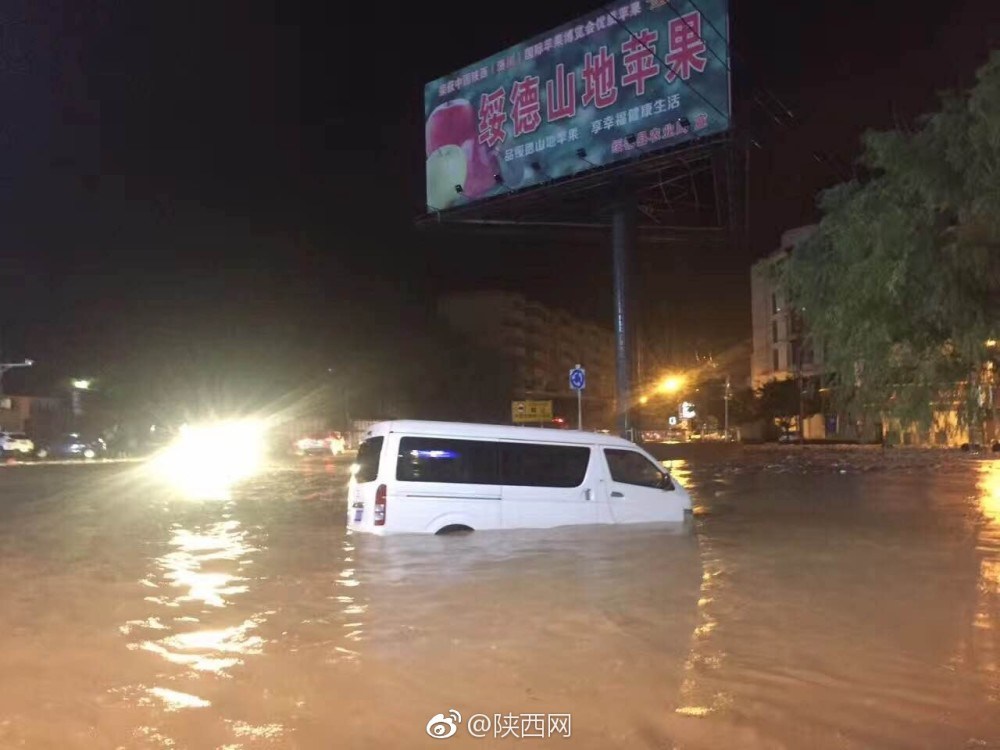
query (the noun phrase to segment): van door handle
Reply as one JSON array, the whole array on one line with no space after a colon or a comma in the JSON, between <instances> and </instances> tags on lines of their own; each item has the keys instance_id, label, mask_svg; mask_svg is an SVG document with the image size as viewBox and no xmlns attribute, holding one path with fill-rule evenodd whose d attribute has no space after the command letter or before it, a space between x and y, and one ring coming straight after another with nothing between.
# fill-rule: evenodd
<instances>
[{"instance_id":1,"label":"van door handle","mask_svg":"<svg viewBox=\"0 0 1000 750\"><path fill-rule=\"evenodd\" d=\"M587 490L586 488L584 495L585 501L589 501L588 502L593 500L593 490L588 488Z\"/></svg>"},{"instance_id":2,"label":"van door handle","mask_svg":"<svg viewBox=\"0 0 1000 750\"><path fill-rule=\"evenodd\" d=\"M624 494L620 492L616 491L612 491L610 494L611 497L618 498L623 498Z\"/></svg>"}]
</instances>

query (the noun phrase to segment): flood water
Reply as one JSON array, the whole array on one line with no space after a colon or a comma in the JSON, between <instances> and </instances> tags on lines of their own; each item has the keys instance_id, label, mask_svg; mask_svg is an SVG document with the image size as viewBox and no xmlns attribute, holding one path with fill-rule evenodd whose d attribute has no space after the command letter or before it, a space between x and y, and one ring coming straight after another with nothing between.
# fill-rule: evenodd
<instances>
[{"instance_id":1,"label":"flood water","mask_svg":"<svg viewBox=\"0 0 1000 750\"><path fill-rule=\"evenodd\" d=\"M674 471L692 491L697 515L693 532L677 533L661 527L603 528L380 539L347 535L343 524L346 463L282 465L236 489L229 499L187 500L146 475L142 464L7 467L0 478L0 748L371 748L536 746L595 748L1000 748L1000 460L956 458L931 467L856 471L819 460L805 467L776 470L772 453L745 451L736 456L675 463ZM471 715L571 715L571 737L472 737L466 725ZM430 717L455 709L463 718L450 740L433 739L424 731Z\"/></svg>"}]
</instances>

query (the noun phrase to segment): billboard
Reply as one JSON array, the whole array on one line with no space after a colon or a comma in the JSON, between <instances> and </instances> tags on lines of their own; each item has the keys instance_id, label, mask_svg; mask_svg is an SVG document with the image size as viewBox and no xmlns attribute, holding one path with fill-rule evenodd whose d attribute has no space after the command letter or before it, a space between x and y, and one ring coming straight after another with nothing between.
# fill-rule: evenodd
<instances>
[{"instance_id":1,"label":"billboard","mask_svg":"<svg viewBox=\"0 0 1000 750\"><path fill-rule=\"evenodd\" d=\"M428 84L425 88L425 127L427 202L429 211L443 210L655 152L729 129L730 97L727 0L633 0L624 4L609 6Z\"/></svg>"}]
</instances>

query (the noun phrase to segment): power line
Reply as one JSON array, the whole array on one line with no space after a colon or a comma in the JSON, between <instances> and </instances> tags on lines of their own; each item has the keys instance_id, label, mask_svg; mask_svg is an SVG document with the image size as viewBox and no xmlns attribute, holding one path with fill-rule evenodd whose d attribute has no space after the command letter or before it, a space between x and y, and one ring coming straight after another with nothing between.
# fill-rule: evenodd
<instances>
[{"instance_id":1,"label":"power line","mask_svg":"<svg viewBox=\"0 0 1000 750\"><path fill-rule=\"evenodd\" d=\"M667 62L666 57L659 55L651 45L645 43L635 32L612 12L617 9L608 3L601 7L634 39L668 69L676 72L675 67ZM725 41L728 58L736 57L729 36L724 34L711 22L694 2L688 0L693 8L697 11L719 38ZM724 112L712 102L689 81L678 75L677 79L719 114L728 120L732 120L732 112ZM727 60L722 58L710 44L706 43L705 48L726 70L732 77L733 71ZM759 89L775 101L783 113L787 114L790 118L795 118L792 112L771 92L764 87ZM675 8L669 6L679 20L704 43L703 37ZM754 99L763 111L779 126L786 127L788 126L772 113L760 99ZM753 134L747 126L748 133Z\"/></svg>"},{"instance_id":2,"label":"power line","mask_svg":"<svg viewBox=\"0 0 1000 750\"><path fill-rule=\"evenodd\" d=\"M645 42L620 19L619 20L614 12L616 8L609 4L604 4L602 9L607 12L614 20L619 25L634 39L645 49L650 53L669 70L674 71L674 66L667 63L666 58L658 55L655 49ZM676 80L679 80L692 91L709 106L724 118L728 120L731 119L731 113L724 112L720 109L688 81L679 75ZM722 38L726 40L727 51L729 46L729 41L727 37ZM706 44L707 49L711 47ZM728 65L725 69L729 70Z\"/></svg>"},{"instance_id":3,"label":"power line","mask_svg":"<svg viewBox=\"0 0 1000 750\"><path fill-rule=\"evenodd\" d=\"M761 86L760 90L773 99L780 109L791 119L795 118L794 113L771 91L765 86ZM726 35L727 43L727 48L730 54L730 58L736 60L748 70L750 67L743 57L732 45L728 35ZM689 4L700 13L702 18L708 25L718 36L723 37L723 35L693 0L688 0Z\"/></svg>"}]
</instances>

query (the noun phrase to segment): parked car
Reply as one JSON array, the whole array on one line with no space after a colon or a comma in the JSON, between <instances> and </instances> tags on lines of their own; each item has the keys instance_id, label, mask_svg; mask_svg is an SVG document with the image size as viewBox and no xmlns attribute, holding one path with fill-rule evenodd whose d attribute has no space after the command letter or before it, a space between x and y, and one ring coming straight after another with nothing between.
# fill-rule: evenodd
<instances>
[{"instance_id":1,"label":"parked car","mask_svg":"<svg viewBox=\"0 0 1000 750\"><path fill-rule=\"evenodd\" d=\"M32 454L35 448L33 441L24 433L20 432L6 432L0 432L0 455L5 456L15 454L25 456Z\"/></svg>"},{"instance_id":2,"label":"parked car","mask_svg":"<svg viewBox=\"0 0 1000 750\"><path fill-rule=\"evenodd\" d=\"M104 456L107 451L107 445L102 438L90 439L86 438L79 433L66 433L57 439L39 447L35 455L40 458L80 458L91 459Z\"/></svg>"}]
</instances>

